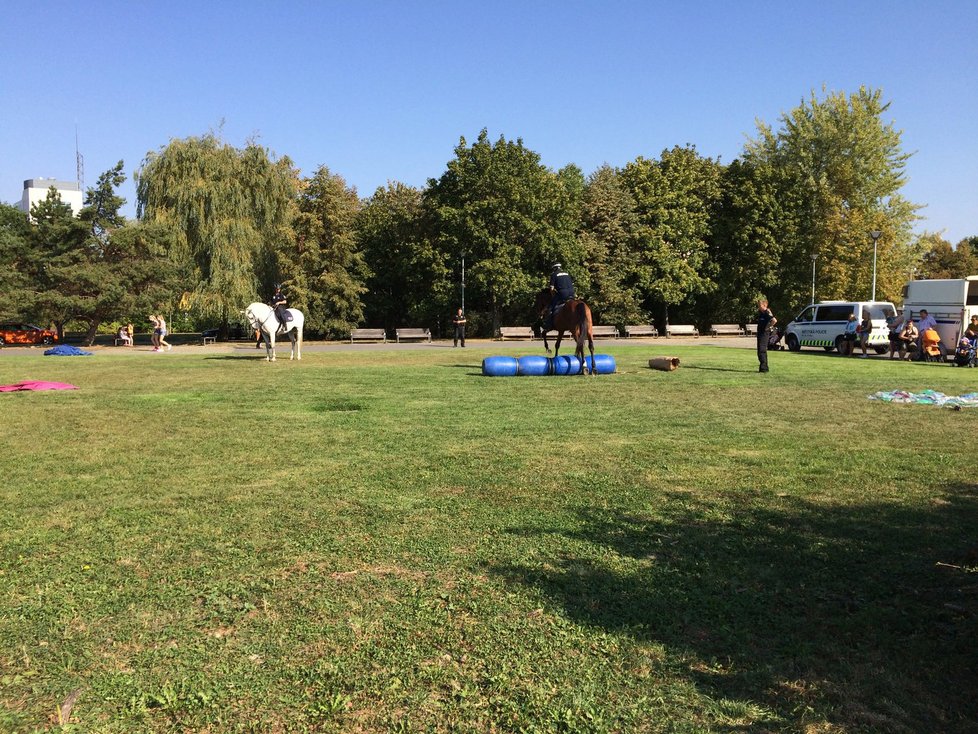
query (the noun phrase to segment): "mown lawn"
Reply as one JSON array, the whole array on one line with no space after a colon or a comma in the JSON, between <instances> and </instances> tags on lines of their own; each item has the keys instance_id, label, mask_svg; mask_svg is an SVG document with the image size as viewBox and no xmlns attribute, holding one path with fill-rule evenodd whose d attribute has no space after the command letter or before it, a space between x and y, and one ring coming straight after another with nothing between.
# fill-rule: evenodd
<instances>
[{"instance_id":1,"label":"mown lawn","mask_svg":"<svg viewBox=\"0 0 978 734\"><path fill-rule=\"evenodd\" d=\"M978 390L978 370L788 353L772 354L772 373L758 376L752 351L705 346L608 348L621 373L593 378L484 378L478 373L482 356L540 349L526 344L482 349L307 354L301 363L257 361L256 352L99 355L90 358L0 357L0 384L37 378L73 382L78 392L0 394L3 470L0 509L0 732L56 731L63 702L76 694L66 731L107 732L973 732L978 726L978 483L975 460L978 411L881 404L865 398L877 390L934 388L954 395ZM675 374L648 370L647 357L666 353L684 358Z\"/></svg>"}]
</instances>

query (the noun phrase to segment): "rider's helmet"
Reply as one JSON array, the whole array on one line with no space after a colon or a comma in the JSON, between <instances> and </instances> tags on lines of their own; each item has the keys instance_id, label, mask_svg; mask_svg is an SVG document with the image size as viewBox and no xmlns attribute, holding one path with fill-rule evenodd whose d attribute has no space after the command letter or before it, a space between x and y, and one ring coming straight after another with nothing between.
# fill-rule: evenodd
<instances>
[{"instance_id":1,"label":"rider's helmet","mask_svg":"<svg viewBox=\"0 0 978 734\"><path fill-rule=\"evenodd\" d=\"M554 272L556 272L562 269L562 265L559 263L554 263L553 268Z\"/></svg>"}]
</instances>

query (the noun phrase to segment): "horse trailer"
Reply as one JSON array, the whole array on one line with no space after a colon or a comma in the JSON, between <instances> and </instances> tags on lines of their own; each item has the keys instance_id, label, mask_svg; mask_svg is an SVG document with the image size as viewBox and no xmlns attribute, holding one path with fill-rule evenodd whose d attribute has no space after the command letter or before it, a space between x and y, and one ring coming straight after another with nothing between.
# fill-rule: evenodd
<instances>
[{"instance_id":1,"label":"horse trailer","mask_svg":"<svg viewBox=\"0 0 978 734\"><path fill-rule=\"evenodd\" d=\"M971 319L971 315L978 314L978 274L959 279L911 280L904 288L903 313L905 317L911 314L915 320L919 320L919 312L924 309L936 320L938 333L945 348L950 352L954 349Z\"/></svg>"}]
</instances>

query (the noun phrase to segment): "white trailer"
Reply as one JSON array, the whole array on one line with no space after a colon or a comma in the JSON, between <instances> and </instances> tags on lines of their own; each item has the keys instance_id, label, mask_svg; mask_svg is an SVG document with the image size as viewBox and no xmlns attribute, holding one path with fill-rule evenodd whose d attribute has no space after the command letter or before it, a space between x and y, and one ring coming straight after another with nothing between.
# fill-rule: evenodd
<instances>
[{"instance_id":1,"label":"white trailer","mask_svg":"<svg viewBox=\"0 0 978 734\"><path fill-rule=\"evenodd\" d=\"M978 314L978 274L959 279L911 280L904 289L903 316L912 313L913 320L919 320L920 310L926 310L937 322L937 330L946 349L953 351L967 326L973 314Z\"/></svg>"}]
</instances>

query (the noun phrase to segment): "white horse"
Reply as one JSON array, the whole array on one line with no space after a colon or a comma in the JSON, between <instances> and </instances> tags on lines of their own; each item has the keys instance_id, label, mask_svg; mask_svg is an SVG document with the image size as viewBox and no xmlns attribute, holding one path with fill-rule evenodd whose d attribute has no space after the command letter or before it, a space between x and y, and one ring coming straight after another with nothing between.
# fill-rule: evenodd
<instances>
[{"instance_id":1,"label":"white horse","mask_svg":"<svg viewBox=\"0 0 978 734\"><path fill-rule=\"evenodd\" d=\"M253 328L261 331L266 347L266 361L275 361L275 337L277 332L287 335L291 342L292 347L290 359L301 360L301 349L303 334L304 317L302 312L296 309L286 309L287 313L291 315L292 320L287 322L286 328L280 325L273 308L263 303L256 302L249 305L243 313Z\"/></svg>"}]
</instances>

